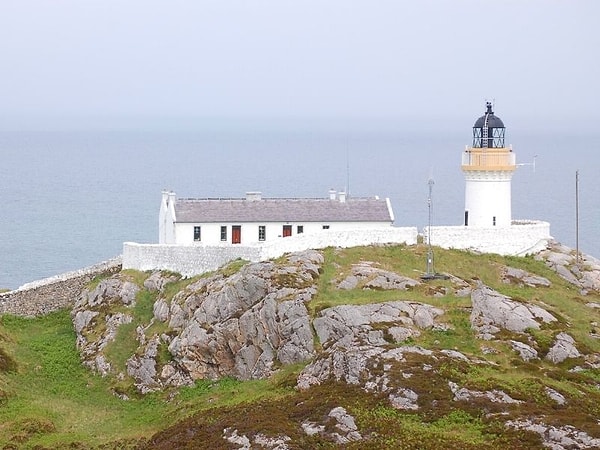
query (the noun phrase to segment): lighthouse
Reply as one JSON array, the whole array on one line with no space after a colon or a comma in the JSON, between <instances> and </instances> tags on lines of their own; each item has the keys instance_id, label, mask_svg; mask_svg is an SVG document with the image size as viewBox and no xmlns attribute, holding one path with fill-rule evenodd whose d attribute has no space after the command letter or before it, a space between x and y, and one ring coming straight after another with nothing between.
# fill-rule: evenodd
<instances>
[{"instance_id":1,"label":"lighthouse","mask_svg":"<svg viewBox=\"0 0 600 450\"><path fill-rule=\"evenodd\" d=\"M492 104L487 101L485 114L477 119L473 127L473 134L472 145L467 147L462 156L462 170L464 174L466 183L465 190L465 202L464 225L470 227L511 227L511 180L516 167L516 157L511 148L505 147L505 127L501 119L494 114Z\"/></svg>"}]
</instances>

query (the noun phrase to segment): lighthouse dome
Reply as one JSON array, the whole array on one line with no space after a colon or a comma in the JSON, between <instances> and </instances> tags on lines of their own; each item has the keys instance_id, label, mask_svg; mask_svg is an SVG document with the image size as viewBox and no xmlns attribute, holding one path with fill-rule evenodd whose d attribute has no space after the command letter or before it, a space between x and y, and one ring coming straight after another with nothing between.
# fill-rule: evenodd
<instances>
[{"instance_id":1,"label":"lighthouse dome","mask_svg":"<svg viewBox=\"0 0 600 450\"><path fill-rule=\"evenodd\" d=\"M486 116L487 118L487 124L488 128L504 128L504 124L500 118L494 115L492 108L492 104L489 102L487 102L486 107L486 111L484 115L478 118L473 127L476 128L483 128L486 122Z\"/></svg>"},{"instance_id":2,"label":"lighthouse dome","mask_svg":"<svg viewBox=\"0 0 600 450\"><path fill-rule=\"evenodd\" d=\"M490 102L486 102L486 111L484 115L477 119L473 127L473 148L504 148L505 127L502 121L499 117L495 116Z\"/></svg>"}]
</instances>

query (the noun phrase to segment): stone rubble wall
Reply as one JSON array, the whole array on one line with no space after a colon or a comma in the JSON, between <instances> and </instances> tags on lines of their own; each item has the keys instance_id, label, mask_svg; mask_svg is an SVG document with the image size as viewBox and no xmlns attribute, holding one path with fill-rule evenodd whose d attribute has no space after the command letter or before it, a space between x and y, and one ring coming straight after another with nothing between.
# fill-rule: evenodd
<instances>
[{"instance_id":1,"label":"stone rubble wall","mask_svg":"<svg viewBox=\"0 0 600 450\"><path fill-rule=\"evenodd\" d=\"M286 253L330 247L350 247L392 243L412 245L417 243L417 227L382 227L369 229L337 231L330 230L314 234L303 234L252 245L207 245L197 244L189 245L124 243L123 252L123 268L143 271L154 270L169 270L188 277L214 270L238 258L258 262L280 257Z\"/></svg>"},{"instance_id":2,"label":"stone rubble wall","mask_svg":"<svg viewBox=\"0 0 600 450\"><path fill-rule=\"evenodd\" d=\"M485 227L455 226L439 226L431 227L431 245L447 248L473 250L483 253L494 253L502 255L523 256L537 253L545 249L552 238L550 234L550 223L542 221L513 221L511 227ZM424 242L428 242L428 226L424 230Z\"/></svg>"},{"instance_id":3,"label":"stone rubble wall","mask_svg":"<svg viewBox=\"0 0 600 450\"><path fill-rule=\"evenodd\" d=\"M98 275L115 273L121 270L121 256L84 268L25 284L15 290L0 294L0 314L8 313L21 316L32 317L46 314L73 305L81 292L92 279Z\"/></svg>"}]
</instances>

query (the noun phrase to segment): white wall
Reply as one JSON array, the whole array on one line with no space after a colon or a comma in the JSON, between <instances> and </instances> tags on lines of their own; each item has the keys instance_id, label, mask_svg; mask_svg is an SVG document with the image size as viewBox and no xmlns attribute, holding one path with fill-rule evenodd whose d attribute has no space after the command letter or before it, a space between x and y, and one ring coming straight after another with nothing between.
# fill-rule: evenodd
<instances>
[{"instance_id":1,"label":"white wall","mask_svg":"<svg viewBox=\"0 0 600 450\"><path fill-rule=\"evenodd\" d=\"M323 232L323 225L329 225L331 231L336 231L377 228L386 226L391 227L385 223L375 222L325 222L321 223L289 222L276 222L242 223L177 223L175 232L177 244L186 245L192 244L199 245L221 245L225 243L231 244L232 240L232 226L237 225L241 226L241 245L263 242L258 239L258 232L259 226L266 226L266 237L265 241L270 241L281 238L283 234L283 225L292 225L292 236L297 236L297 226L303 226L303 233L308 235ZM201 242L194 242L194 226L201 226ZM227 241L221 241L221 226L227 226Z\"/></svg>"},{"instance_id":2,"label":"white wall","mask_svg":"<svg viewBox=\"0 0 600 450\"><path fill-rule=\"evenodd\" d=\"M431 228L431 244L444 248L467 249L474 250L484 253L495 253L503 255L509 255L522 256L538 252L545 248L548 241L552 238L550 234L550 223L541 221L513 221L512 226L503 228L495 227L482 227L478 228L459 226L444 226ZM428 226L424 230L424 240L428 243Z\"/></svg>"},{"instance_id":3,"label":"white wall","mask_svg":"<svg viewBox=\"0 0 600 450\"><path fill-rule=\"evenodd\" d=\"M496 227L509 227L511 224L511 182L512 172L506 171L498 171L494 172L482 171L465 171L466 184L465 189L465 211L468 211L468 227L488 227L493 226L493 218L496 217Z\"/></svg>"},{"instance_id":4,"label":"white wall","mask_svg":"<svg viewBox=\"0 0 600 450\"><path fill-rule=\"evenodd\" d=\"M144 271L155 270L170 270L188 277L214 270L235 259L240 258L255 262L276 258L286 253L311 249L317 249L329 247L349 247L389 243L414 245L417 241L417 227L391 227L387 226L348 230L322 230L318 233L308 233L261 243L233 245L227 244L209 245L203 242L191 245L123 243L123 269L132 269Z\"/></svg>"}]
</instances>

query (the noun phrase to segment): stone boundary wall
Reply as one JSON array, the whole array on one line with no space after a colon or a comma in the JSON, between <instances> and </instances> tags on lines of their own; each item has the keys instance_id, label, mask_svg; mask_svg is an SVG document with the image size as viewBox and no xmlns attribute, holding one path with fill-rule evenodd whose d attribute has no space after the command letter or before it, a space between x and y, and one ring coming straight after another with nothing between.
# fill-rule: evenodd
<instances>
[{"instance_id":1,"label":"stone boundary wall","mask_svg":"<svg viewBox=\"0 0 600 450\"><path fill-rule=\"evenodd\" d=\"M123 252L123 269L133 269L142 271L157 270L169 270L189 277L214 270L238 258L257 262L279 257L286 253L330 247L350 247L388 243L413 245L417 243L418 231L416 227L382 227L378 228L340 231L327 230L314 234L303 234L252 245L207 245L141 244L129 242L124 243Z\"/></svg>"},{"instance_id":2,"label":"stone boundary wall","mask_svg":"<svg viewBox=\"0 0 600 450\"><path fill-rule=\"evenodd\" d=\"M490 227L442 226L431 227L431 244L444 248L464 249L477 251L483 253L494 253L502 255L523 256L536 253L546 248L552 238L550 234L550 223L542 221L522 221L513 221L511 227ZM428 226L424 230L424 242L428 242Z\"/></svg>"},{"instance_id":3,"label":"stone boundary wall","mask_svg":"<svg viewBox=\"0 0 600 450\"><path fill-rule=\"evenodd\" d=\"M72 306L86 285L95 277L102 274L112 274L121 270L121 256L92 266L25 284L15 290L0 294L0 314L8 313L16 315L30 317L42 315L63 308Z\"/></svg>"}]
</instances>

